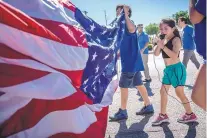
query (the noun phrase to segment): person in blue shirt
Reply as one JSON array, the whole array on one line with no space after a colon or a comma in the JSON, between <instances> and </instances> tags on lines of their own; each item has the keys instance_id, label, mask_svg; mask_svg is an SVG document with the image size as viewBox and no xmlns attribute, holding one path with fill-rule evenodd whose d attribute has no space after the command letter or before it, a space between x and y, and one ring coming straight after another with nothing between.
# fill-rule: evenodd
<instances>
[{"instance_id":1,"label":"person in blue shirt","mask_svg":"<svg viewBox=\"0 0 207 138\"><path fill-rule=\"evenodd\" d=\"M151 78L149 73L148 60L148 47L149 39L148 34L146 34L143 30L143 24L139 24L137 25L138 33L138 46L139 46L142 57L143 62L144 66L144 70L145 68L144 72L145 78L144 82L151 82Z\"/></svg>"},{"instance_id":2,"label":"person in blue shirt","mask_svg":"<svg viewBox=\"0 0 207 138\"><path fill-rule=\"evenodd\" d=\"M118 111L114 116L110 116L111 121L116 121L129 118L128 117L127 111L126 109L128 97L128 88L135 87L138 89L144 101L144 106L141 110L136 113L138 115L153 113L154 111L152 104L150 102L147 91L144 85L143 86L142 77L140 71L144 71L144 68L141 55L139 51L139 47L137 45L138 41L137 39L136 28L134 24L130 19L131 15L132 12L130 7L125 5L118 5L116 8L116 15L119 16L123 8L125 16L126 27L123 38L121 42L120 49L121 65L122 67L120 80L119 82L119 86L121 90L121 107Z\"/></svg>"},{"instance_id":3,"label":"person in blue shirt","mask_svg":"<svg viewBox=\"0 0 207 138\"><path fill-rule=\"evenodd\" d=\"M199 54L203 57L204 62L201 66L196 80L194 85L192 95L191 97L194 102L195 103L199 106L206 111L206 0L198 0L196 4L196 1L194 0L189 0L189 14L190 20L195 26L195 37L196 49Z\"/></svg>"},{"instance_id":4,"label":"person in blue shirt","mask_svg":"<svg viewBox=\"0 0 207 138\"><path fill-rule=\"evenodd\" d=\"M183 60L182 62L185 66L187 69L187 65L190 59L193 63L194 63L197 69L199 69L200 65L200 64L197 59L195 54L194 51L196 47L195 48L194 35L194 28L186 23L188 22L188 21L186 17L180 17L178 20L178 26L182 28L183 29L182 34L182 41L184 52Z\"/></svg>"}]
</instances>

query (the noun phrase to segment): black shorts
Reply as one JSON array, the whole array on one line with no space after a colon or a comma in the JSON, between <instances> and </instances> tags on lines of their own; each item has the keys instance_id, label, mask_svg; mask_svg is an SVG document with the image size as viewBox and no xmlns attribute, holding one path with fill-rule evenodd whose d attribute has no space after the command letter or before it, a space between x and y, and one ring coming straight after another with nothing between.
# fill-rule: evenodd
<instances>
[{"instance_id":1,"label":"black shorts","mask_svg":"<svg viewBox=\"0 0 207 138\"><path fill-rule=\"evenodd\" d=\"M131 88L137 86L143 85L142 77L141 72L140 73L139 71L134 73L128 72L122 72L121 75L119 83L119 87L124 88Z\"/></svg>"}]
</instances>

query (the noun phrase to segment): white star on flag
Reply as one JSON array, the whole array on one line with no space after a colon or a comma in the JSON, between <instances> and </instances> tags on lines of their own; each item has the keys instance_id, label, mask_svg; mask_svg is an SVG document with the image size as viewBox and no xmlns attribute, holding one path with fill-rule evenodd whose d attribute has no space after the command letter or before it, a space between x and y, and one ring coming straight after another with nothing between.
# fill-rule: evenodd
<instances>
[{"instance_id":1,"label":"white star on flag","mask_svg":"<svg viewBox=\"0 0 207 138\"><path fill-rule=\"evenodd\" d=\"M85 84L89 81L87 80L89 79L85 80L83 84Z\"/></svg>"},{"instance_id":2,"label":"white star on flag","mask_svg":"<svg viewBox=\"0 0 207 138\"><path fill-rule=\"evenodd\" d=\"M108 30L104 30L102 33L103 36L107 31Z\"/></svg>"},{"instance_id":3,"label":"white star on flag","mask_svg":"<svg viewBox=\"0 0 207 138\"><path fill-rule=\"evenodd\" d=\"M94 61L97 56L96 51L93 56L92 61Z\"/></svg>"},{"instance_id":4,"label":"white star on flag","mask_svg":"<svg viewBox=\"0 0 207 138\"><path fill-rule=\"evenodd\" d=\"M95 96L91 93L90 93L92 98L95 98Z\"/></svg>"},{"instance_id":5,"label":"white star on flag","mask_svg":"<svg viewBox=\"0 0 207 138\"><path fill-rule=\"evenodd\" d=\"M91 31L93 32L95 28L95 25L94 24L89 26L91 27L90 30Z\"/></svg>"},{"instance_id":6,"label":"white star on flag","mask_svg":"<svg viewBox=\"0 0 207 138\"><path fill-rule=\"evenodd\" d=\"M95 92L96 90L95 85L93 88Z\"/></svg>"},{"instance_id":7,"label":"white star on flag","mask_svg":"<svg viewBox=\"0 0 207 138\"><path fill-rule=\"evenodd\" d=\"M84 88L84 92L86 92L87 86Z\"/></svg>"},{"instance_id":8,"label":"white star on flag","mask_svg":"<svg viewBox=\"0 0 207 138\"><path fill-rule=\"evenodd\" d=\"M98 36L96 40L100 43L101 42L99 38L98 39Z\"/></svg>"},{"instance_id":9,"label":"white star on flag","mask_svg":"<svg viewBox=\"0 0 207 138\"><path fill-rule=\"evenodd\" d=\"M95 81L91 84L94 85L96 81Z\"/></svg>"},{"instance_id":10,"label":"white star on flag","mask_svg":"<svg viewBox=\"0 0 207 138\"><path fill-rule=\"evenodd\" d=\"M105 61L109 56L109 54L105 56L104 59Z\"/></svg>"},{"instance_id":11,"label":"white star on flag","mask_svg":"<svg viewBox=\"0 0 207 138\"><path fill-rule=\"evenodd\" d=\"M99 66L97 66L96 69L96 74L98 72L99 68Z\"/></svg>"},{"instance_id":12,"label":"white star on flag","mask_svg":"<svg viewBox=\"0 0 207 138\"><path fill-rule=\"evenodd\" d=\"M94 80L95 80L99 77L97 76L99 75L95 76Z\"/></svg>"}]
</instances>

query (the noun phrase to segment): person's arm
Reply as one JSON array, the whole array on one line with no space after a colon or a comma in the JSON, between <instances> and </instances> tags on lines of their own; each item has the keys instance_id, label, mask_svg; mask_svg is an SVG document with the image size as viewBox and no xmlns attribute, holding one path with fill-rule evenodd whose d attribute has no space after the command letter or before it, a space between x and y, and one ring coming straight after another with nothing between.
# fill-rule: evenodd
<instances>
[{"instance_id":1,"label":"person's arm","mask_svg":"<svg viewBox=\"0 0 207 138\"><path fill-rule=\"evenodd\" d=\"M171 50L164 46L164 47L159 46L161 47L159 48L163 48L162 49L169 57L173 59L177 59L177 57L178 57L181 46L182 46L180 38L176 37L177 38L174 38L172 42L173 46L173 50Z\"/></svg>"},{"instance_id":2,"label":"person's arm","mask_svg":"<svg viewBox=\"0 0 207 138\"><path fill-rule=\"evenodd\" d=\"M154 51L154 55L156 56L159 56L161 52L161 48L157 46L156 47Z\"/></svg>"},{"instance_id":3,"label":"person's arm","mask_svg":"<svg viewBox=\"0 0 207 138\"><path fill-rule=\"evenodd\" d=\"M193 38L194 38L194 30L191 26L188 30L188 34Z\"/></svg>"},{"instance_id":4,"label":"person's arm","mask_svg":"<svg viewBox=\"0 0 207 138\"><path fill-rule=\"evenodd\" d=\"M199 23L203 20L206 15L206 0L198 0L197 4L196 5L195 0L189 0L189 15L191 23L195 24Z\"/></svg>"},{"instance_id":5,"label":"person's arm","mask_svg":"<svg viewBox=\"0 0 207 138\"><path fill-rule=\"evenodd\" d=\"M129 7L125 5L124 6L125 18L128 31L131 33L134 33L136 30L136 26L135 28L134 22L133 24L128 15L129 11Z\"/></svg>"},{"instance_id":6,"label":"person's arm","mask_svg":"<svg viewBox=\"0 0 207 138\"><path fill-rule=\"evenodd\" d=\"M156 43L156 45L154 45L154 47L153 47L153 52L155 56L159 56L161 52L161 48L158 45L162 44L162 45L164 45L164 40L158 39L158 37L154 38L154 43ZM156 49L154 50L154 48ZM155 47L156 47L156 48Z\"/></svg>"},{"instance_id":7,"label":"person's arm","mask_svg":"<svg viewBox=\"0 0 207 138\"><path fill-rule=\"evenodd\" d=\"M145 38L145 42L146 42L144 47L145 48L141 49L141 53L143 53L144 52L147 47L148 49L149 39L148 35L146 35Z\"/></svg>"}]
</instances>

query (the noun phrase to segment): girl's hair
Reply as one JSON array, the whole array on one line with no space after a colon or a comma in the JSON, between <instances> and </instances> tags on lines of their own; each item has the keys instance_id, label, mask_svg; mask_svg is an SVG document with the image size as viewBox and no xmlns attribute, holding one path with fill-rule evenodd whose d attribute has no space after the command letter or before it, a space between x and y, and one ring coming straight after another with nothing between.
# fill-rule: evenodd
<instances>
[{"instance_id":1,"label":"girl's hair","mask_svg":"<svg viewBox=\"0 0 207 138\"><path fill-rule=\"evenodd\" d=\"M181 38L180 35L180 34L176 26L176 24L174 20L172 19L162 19L161 24L160 22L160 26L162 24L167 24L169 27L174 28L175 28L174 32L173 32L175 36Z\"/></svg>"}]
</instances>

